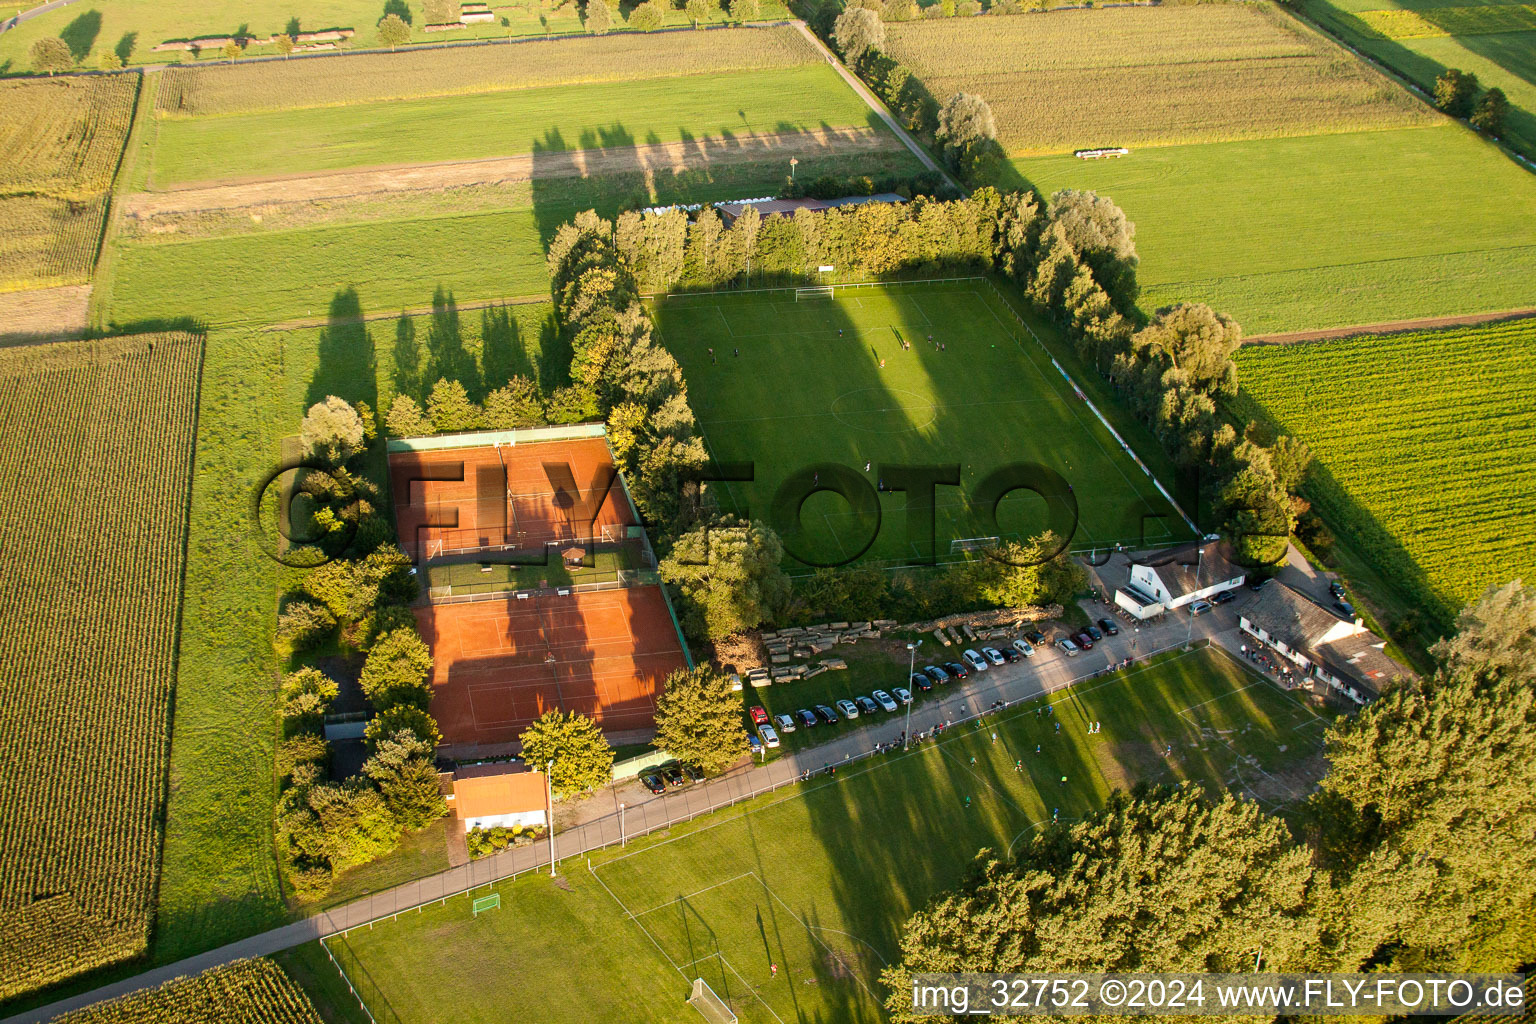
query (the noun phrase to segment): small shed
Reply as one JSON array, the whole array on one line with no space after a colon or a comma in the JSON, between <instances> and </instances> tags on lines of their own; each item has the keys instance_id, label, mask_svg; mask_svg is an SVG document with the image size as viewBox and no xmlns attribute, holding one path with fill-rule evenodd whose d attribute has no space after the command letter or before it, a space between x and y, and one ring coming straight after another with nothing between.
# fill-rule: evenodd
<instances>
[{"instance_id":1,"label":"small shed","mask_svg":"<svg viewBox=\"0 0 1536 1024\"><path fill-rule=\"evenodd\" d=\"M546 783L544 773L531 770L519 763L506 762L461 766L454 771L452 793L446 798L455 815L463 821L466 829L521 826L541 826L546 824Z\"/></svg>"}]
</instances>

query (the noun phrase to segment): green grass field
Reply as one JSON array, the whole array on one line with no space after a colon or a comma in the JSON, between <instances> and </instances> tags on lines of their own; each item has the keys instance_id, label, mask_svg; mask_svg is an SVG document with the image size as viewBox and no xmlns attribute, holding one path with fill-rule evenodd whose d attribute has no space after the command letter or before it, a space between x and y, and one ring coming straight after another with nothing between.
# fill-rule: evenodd
<instances>
[{"instance_id":1,"label":"green grass field","mask_svg":"<svg viewBox=\"0 0 1536 1024\"><path fill-rule=\"evenodd\" d=\"M1223 652L1178 653L1052 697L1053 716L1037 714L1040 702L1022 705L978 730L961 727L933 743L789 788L592 858L592 873L580 859L565 863L566 891L539 874L500 885L503 908L472 918L464 897L353 932L344 941L348 965L366 970L403 1024L503 1022L509 1000L528 1019L549 1022L622 1019L687 1022L699 1019L683 1002L693 978L703 976L745 1021L880 1021L878 971L897 955L901 928L910 914L936 893L954 885L979 848L1012 849L1056 812L1069 821L1100 805L1111 790L1139 781L1192 779L1256 791L1270 807L1306 792L1325 720L1252 674Z\"/></svg>"},{"instance_id":2,"label":"green grass field","mask_svg":"<svg viewBox=\"0 0 1536 1024\"><path fill-rule=\"evenodd\" d=\"M996 527L973 514L966 497L995 468L1014 463L1039 463L1065 476L1080 513L1074 530L1065 501L1053 502L1050 519L1078 550L1122 542L1138 546L1185 537L1187 529L1149 479L1075 396L1039 346L1027 338L983 280L947 285L890 286L839 290L837 298L796 301L792 291L671 298L656 307L660 335L682 366L707 444L718 461L755 460L756 481L725 485L726 502L757 517L770 517L774 492L788 475L824 462L847 466L873 486L888 480L880 467L898 464L959 464L962 487L938 487L935 491L937 555L947 557L954 539L983 536L1032 537L1048 524L1046 502L1028 491L1016 491L999 505ZM858 552L871 536L842 498L823 490L804 503L801 533L779 528L789 544L817 561L835 564ZM904 496L881 494L882 521L865 557L908 561L920 552L908 541ZM1143 514L1167 517L1149 521L1143 538Z\"/></svg>"},{"instance_id":3,"label":"green grass field","mask_svg":"<svg viewBox=\"0 0 1536 1024\"><path fill-rule=\"evenodd\" d=\"M1527 319L1483 327L1347 339L1303 345L1244 348L1238 356L1243 401L1253 411L1308 442L1319 466L1308 492L1338 532L1349 535L1382 574L1443 631L1454 614L1492 584L1536 577L1536 517L1528 500L1536 485L1536 420L1529 399L1536 382L1536 320Z\"/></svg>"},{"instance_id":4,"label":"green grass field","mask_svg":"<svg viewBox=\"0 0 1536 1024\"><path fill-rule=\"evenodd\" d=\"M873 126L880 122L829 66L823 65L654 79L622 84L605 83L262 113L165 120L160 123L151 179L157 189L221 179L244 179L357 167L437 162L722 138L749 133L801 132L826 127Z\"/></svg>"},{"instance_id":5,"label":"green grass field","mask_svg":"<svg viewBox=\"0 0 1536 1024\"><path fill-rule=\"evenodd\" d=\"M1432 91L1436 76L1449 67L1475 73L1482 88L1497 86L1505 92L1510 102L1505 140L1528 157L1536 157L1536 48L1536 31L1514 31L1413 38L1388 38L1374 30L1358 15L1365 11L1404 10L1429 13L1444 12L1453 16L1440 20L1455 26L1460 19L1453 17L1461 5L1441 0L1302 0L1299 6L1302 13L1334 33L1355 48L1404 75L1426 91ZM1501 0L1486 0L1490 6L1502 5Z\"/></svg>"},{"instance_id":6,"label":"green grass field","mask_svg":"<svg viewBox=\"0 0 1536 1024\"><path fill-rule=\"evenodd\" d=\"M1248 335L1536 306L1536 180L1491 145L1459 126L1440 127L1138 150L1120 159L1088 161L1067 157L1015 161L1018 172L1046 194L1063 187L1088 188L1112 197L1135 223L1144 309L1181 301L1205 301L1238 319Z\"/></svg>"}]
</instances>

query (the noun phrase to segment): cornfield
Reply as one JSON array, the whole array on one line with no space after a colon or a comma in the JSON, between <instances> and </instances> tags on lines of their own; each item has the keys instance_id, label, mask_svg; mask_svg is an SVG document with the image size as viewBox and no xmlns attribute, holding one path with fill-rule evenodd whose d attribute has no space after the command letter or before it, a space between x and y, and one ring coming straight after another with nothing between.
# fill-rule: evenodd
<instances>
[{"instance_id":1,"label":"cornfield","mask_svg":"<svg viewBox=\"0 0 1536 1024\"><path fill-rule=\"evenodd\" d=\"M382 53L337 59L253 63L203 68L171 68L162 74L156 110L164 118L363 104L395 99L497 92L533 87L796 66L820 61L815 49L792 27L735 28L690 33L624 34L430 51Z\"/></svg>"},{"instance_id":2,"label":"cornfield","mask_svg":"<svg viewBox=\"0 0 1536 1024\"><path fill-rule=\"evenodd\" d=\"M0 197L0 285L0 292L87 282L91 275L106 214L107 202L104 195L84 202L40 196Z\"/></svg>"},{"instance_id":3,"label":"cornfield","mask_svg":"<svg viewBox=\"0 0 1536 1024\"><path fill-rule=\"evenodd\" d=\"M66 199L91 199L106 191L111 185L132 119L139 78L127 74L50 80L9 80L0 82L0 150L6 157L0 164L0 195L41 194Z\"/></svg>"},{"instance_id":4,"label":"cornfield","mask_svg":"<svg viewBox=\"0 0 1536 1024\"><path fill-rule=\"evenodd\" d=\"M147 942L157 872L168 747L168 726L202 341L184 333L12 348L0 356L0 551L0 575L7 587L0 615L0 819L0 1000L142 953Z\"/></svg>"},{"instance_id":5,"label":"cornfield","mask_svg":"<svg viewBox=\"0 0 1536 1024\"><path fill-rule=\"evenodd\" d=\"M113 75L68 79L0 82L0 179L0 291L80 283L91 276L106 215L107 199L131 123L138 89L138 76Z\"/></svg>"},{"instance_id":6,"label":"cornfield","mask_svg":"<svg viewBox=\"0 0 1536 1024\"><path fill-rule=\"evenodd\" d=\"M1490 585L1514 578L1536 579L1536 514L1529 497L1536 492L1536 415L1529 398L1536 389L1536 318L1495 325L1284 346L1242 348L1237 359L1247 413L1263 416L1308 442L1320 466L1307 494L1337 529L1347 531L1372 561L1441 624Z\"/></svg>"},{"instance_id":7,"label":"cornfield","mask_svg":"<svg viewBox=\"0 0 1536 1024\"><path fill-rule=\"evenodd\" d=\"M1326 40L1261 7L1244 4L1078 10L995 18L960 18L889 25L888 51L911 69L939 103L959 91L978 93L991 105L1001 143L1010 154L1023 156L1110 145L1167 145L1345 131L1431 122L1436 116L1427 107Z\"/></svg>"},{"instance_id":8,"label":"cornfield","mask_svg":"<svg viewBox=\"0 0 1536 1024\"><path fill-rule=\"evenodd\" d=\"M272 960L249 959L218 967L190 978L178 979L156 989L130 995L58 1018L53 1024L322 1024L322 1019L304 992Z\"/></svg>"},{"instance_id":9,"label":"cornfield","mask_svg":"<svg viewBox=\"0 0 1536 1024\"><path fill-rule=\"evenodd\" d=\"M1536 4L1506 4L1491 6L1442 7L1415 10L1377 10L1360 12L1358 17L1380 36L1391 39L1403 39L1516 32L1536 30Z\"/></svg>"}]
</instances>

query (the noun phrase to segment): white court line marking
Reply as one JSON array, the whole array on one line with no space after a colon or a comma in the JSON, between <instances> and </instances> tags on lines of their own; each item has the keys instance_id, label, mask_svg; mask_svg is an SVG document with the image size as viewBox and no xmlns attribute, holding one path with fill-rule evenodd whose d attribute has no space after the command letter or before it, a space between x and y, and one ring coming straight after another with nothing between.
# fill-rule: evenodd
<instances>
[{"instance_id":1,"label":"white court line marking","mask_svg":"<svg viewBox=\"0 0 1536 1024\"><path fill-rule=\"evenodd\" d=\"M638 918L669 907L681 901L691 899L717 888L727 885L746 877L754 876L755 872L749 870L731 878L702 888L693 892L676 897L664 903L632 915Z\"/></svg>"}]
</instances>

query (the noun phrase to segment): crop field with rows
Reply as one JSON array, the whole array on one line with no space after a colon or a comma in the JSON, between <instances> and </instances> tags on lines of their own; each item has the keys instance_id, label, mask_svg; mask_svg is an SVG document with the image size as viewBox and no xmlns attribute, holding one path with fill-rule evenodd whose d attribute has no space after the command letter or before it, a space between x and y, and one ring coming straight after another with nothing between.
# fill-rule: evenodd
<instances>
[{"instance_id":1,"label":"crop field with rows","mask_svg":"<svg viewBox=\"0 0 1536 1024\"><path fill-rule=\"evenodd\" d=\"M202 338L186 334L161 334L5 350L0 358L0 564L9 595L0 609L0 799L0 1000L143 952L147 940L159 857L170 708Z\"/></svg>"},{"instance_id":2,"label":"crop field with rows","mask_svg":"<svg viewBox=\"0 0 1536 1024\"><path fill-rule=\"evenodd\" d=\"M1426 123L1439 116L1341 49L1279 13L1247 4L1065 11L994 19L959 18L891 25L888 29L888 51L911 68L939 103L960 90L979 94L991 104L1002 146L1012 155L1053 153L1098 146L1142 146L1272 137Z\"/></svg>"},{"instance_id":3,"label":"crop field with rows","mask_svg":"<svg viewBox=\"0 0 1536 1024\"><path fill-rule=\"evenodd\" d=\"M94 264L107 206L105 196L81 202L38 196L0 196L0 292L88 282Z\"/></svg>"},{"instance_id":4,"label":"crop field with rows","mask_svg":"<svg viewBox=\"0 0 1536 1024\"><path fill-rule=\"evenodd\" d=\"M1536 387L1536 318L1495 325L1284 346L1243 348L1238 357L1243 403L1253 412L1307 441L1317 459L1318 471L1307 493L1336 529L1350 534L1378 568L1442 624L1491 584L1515 578L1536 579L1536 514L1529 497L1536 492L1536 413L1529 399Z\"/></svg>"},{"instance_id":5,"label":"crop field with rows","mask_svg":"<svg viewBox=\"0 0 1536 1024\"><path fill-rule=\"evenodd\" d=\"M1360 19L1383 36L1391 39L1424 38L1443 36L1489 34L1536 30L1536 4L1502 4L1490 6L1440 7L1420 9L1401 9L1366 11L1360 12Z\"/></svg>"},{"instance_id":6,"label":"crop field with rows","mask_svg":"<svg viewBox=\"0 0 1536 1024\"><path fill-rule=\"evenodd\" d=\"M138 84L136 76L117 75L53 80L0 82L0 150L6 157L0 164L0 195L37 194L79 199L93 197L110 187L132 119Z\"/></svg>"},{"instance_id":7,"label":"crop field with rows","mask_svg":"<svg viewBox=\"0 0 1536 1024\"><path fill-rule=\"evenodd\" d=\"M821 62L814 48L792 27L736 28L697 33L627 34L467 48L446 59L442 53L430 51L383 53L349 59L266 62L193 69L172 68L163 73L155 111L165 118L373 103L380 101L507 91L534 87L623 81L716 72L778 68Z\"/></svg>"},{"instance_id":8,"label":"crop field with rows","mask_svg":"<svg viewBox=\"0 0 1536 1024\"><path fill-rule=\"evenodd\" d=\"M272 960L250 959L215 968L194 977L179 979L153 990L138 993L63 1016L55 1024L321 1024L322 1019L302 990Z\"/></svg>"}]
</instances>

